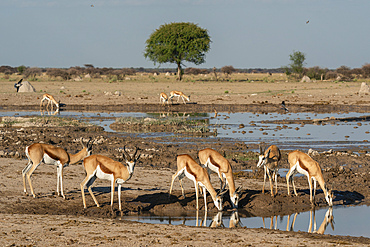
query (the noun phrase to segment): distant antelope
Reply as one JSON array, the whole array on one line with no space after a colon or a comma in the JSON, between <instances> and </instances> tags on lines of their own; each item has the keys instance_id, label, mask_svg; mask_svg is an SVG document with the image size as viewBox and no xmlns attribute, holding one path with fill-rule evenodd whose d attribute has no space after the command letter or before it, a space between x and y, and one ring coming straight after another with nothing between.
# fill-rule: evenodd
<instances>
[{"instance_id":1,"label":"distant antelope","mask_svg":"<svg viewBox=\"0 0 370 247\"><path fill-rule=\"evenodd\" d=\"M45 93L44 95L43 93L42 99L40 103L40 109L43 105L43 103L45 100L48 101L46 108L48 108L49 104L51 104L51 111L53 108L53 104L55 104L57 108L58 111L59 109L59 104L52 95Z\"/></svg>"},{"instance_id":2,"label":"distant antelope","mask_svg":"<svg viewBox=\"0 0 370 247\"><path fill-rule=\"evenodd\" d=\"M161 102L163 106L165 103L166 101L168 105L169 102L168 99L168 95L163 92L161 92L160 95L160 104Z\"/></svg>"},{"instance_id":3,"label":"distant antelope","mask_svg":"<svg viewBox=\"0 0 370 247\"><path fill-rule=\"evenodd\" d=\"M325 195L325 198L330 207L333 206L332 197L333 199L333 194L330 189L329 191L323 178L322 171L318 163L311 158L311 157L304 153L297 150L292 152L288 156L288 161L290 165L290 169L286 175L288 195L290 194L289 185L289 180L292 180L293 189L296 196L298 195L295 188L294 179L294 174L299 173L306 175L308 179L309 186L310 192L310 201L313 205L314 203L316 188L316 181L318 182L322 189ZM312 188L312 179L314 182L314 187ZM312 189L314 191L312 196Z\"/></svg>"},{"instance_id":4,"label":"distant antelope","mask_svg":"<svg viewBox=\"0 0 370 247\"><path fill-rule=\"evenodd\" d=\"M177 97L177 101L178 103L180 96L181 98L182 99L184 104L186 104L185 99L188 101L190 101L190 95L188 96L186 96L183 92L179 91L171 91L170 94L169 99L172 101L173 98L176 97Z\"/></svg>"},{"instance_id":5,"label":"distant antelope","mask_svg":"<svg viewBox=\"0 0 370 247\"><path fill-rule=\"evenodd\" d=\"M279 149L276 145L271 145L268 149L263 152L261 145L260 147L260 151L259 160L257 166L258 167L264 166L264 181L262 191L263 194L264 192L265 184L266 180L266 176L267 174L269 178L270 186L271 196L274 196L272 180L273 178L275 181L275 194L277 194L277 175L279 168L279 162L281 158L281 154Z\"/></svg>"}]
</instances>

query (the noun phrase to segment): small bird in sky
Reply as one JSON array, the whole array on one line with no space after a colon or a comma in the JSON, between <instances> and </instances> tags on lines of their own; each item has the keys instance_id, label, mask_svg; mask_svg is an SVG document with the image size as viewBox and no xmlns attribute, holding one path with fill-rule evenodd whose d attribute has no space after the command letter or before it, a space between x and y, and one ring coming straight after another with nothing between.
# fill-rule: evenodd
<instances>
[{"instance_id":1,"label":"small bird in sky","mask_svg":"<svg viewBox=\"0 0 370 247\"><path fill-rule=\"evenodd\" d=\"M283 110L286 112L288 112L290 111L286 108L285 101L282 101L281 105Z\"/></svg>"},{"instance_id":2,"label":"small bird in sky","mask_svg":"<svg viewBox=\"0 0 370 247\"><path fill-rule=\"evenodd\" d=\"M91 6L92 7L94 7L93 3Z\"/></svg>"},{"instance_id":3,"label":"small bird in sky","mask_svg":"<svg viewBox=\"0 0 370 247\"><path fill-rule=\"evenodd\" d=\"M309 22L309 20L307 20L306 23L307 25Z\"/></svg>"}]
</instances>

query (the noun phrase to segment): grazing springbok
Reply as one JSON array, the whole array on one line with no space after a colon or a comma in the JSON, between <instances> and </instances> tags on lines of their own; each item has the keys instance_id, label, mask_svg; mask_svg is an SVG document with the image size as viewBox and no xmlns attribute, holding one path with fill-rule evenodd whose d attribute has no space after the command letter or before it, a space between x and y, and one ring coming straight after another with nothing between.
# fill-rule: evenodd
<instances>
[{"instance_id":1,"label":"grazing springbok","mask_svg":"<svg viewBox=\"0 0 370 247\"><path fill-rule=\"evenodd\" d=\"M181 97L181 100L182 98L184 104L186 104L185 99L188 101L190 101L190 95L188 96L186 96L183 92L179 91L172 91L170 92L169 101L170 99L172 103L172 99L175 97L177 97L177 102L179 102L179 98Z\"/></svg>"},{"instance_id":2,"label":"grazing springbok","mask_svg":"<svg viewBox=\"0 0 370 247\"><path fill-rule=\"evenodd\" d=\"M138 148L136 147L133 155L131 157L126 150L126 146L124 146L123 152L125 159L126 164L121 163L113 160L105 156L101 155L92 155L88 157L83 160L83 165L85 169L86 173L86 177L81 183L81 190L84 208L86 208L86 203L84 191L85 185L98 208L100 207L98 202L93 193L91 187L94 182L97 178L105 180L109 180L111 183L111 207L113 207L113 203L115 183L119 184L118 185L118 193L119 209L121 212L121 187L123 183L129 180L132 176L134 171L134 167L136 163L140 156L140 153L137 157Z\"/></svg>"},{"instance_id":3,"label":"grazing springbok","mask_svg":"<svg viewBox=\"0 0 370 247\"><path fill-rule=\"evenodd\" d=\"M223 157L220 153L210 148L206 148L198 152L198 156L201 164L205 167L207 167L212 171L218 174L221 184L221 191L223 191L228 184L229 188L229 192L230 198L233 208L237 208L239 199L241 192L241 187L235 188L235 184L232 170L231 166L227 159Z\"/></svg>"},{"instance_id":4,"label":"grazing springbok","mask_svg":"<svg viewBox=\"0 0 370 247\"><path fill-rule=\"evenodd\" d=\"M43 105L43 103L45 100L48 101L46 108L47 109L50 103L51 105L51 111L53 108L53 104L55 104L57 108L58 111L59 109L59 104L52 95L46 93L44 94L43 94L40 104L40 109Z\"/></svg>"},{"instance_id":5,"label":"grazing springbok","mask_svg":"<svg viewBox=\"0 0 370 247\"><path fill-rule=\"evenodd\" d=\"M288 156L288 160L290 168L286 176L287 184L288 195L290 195L289 182L291 178L292 182L294 193L297 197L297 194L294 182L294 176L297 172L307 176L309 185L310 195L310 201L313 205L314 203L316 188L316 182L318 182L324 192L325 198L329 206L334 206L332 201L333 195L332 191L327 189L327 186L323 178L322 170L317 162L313 160L309 155L297 150L292 152ZM314 187L312 188L312 179L314 182ZM314 191L312 196L312 189Z\"/></svg>"},{"instance_id":6,"label":"grazing springbok","mask_svg":"<svg viewBox=\"0 0 370 247\"><path fill-rule=\"evenodd\" d=\"M215 205L219 211L222 211L222 204L223 196L226 191L221 191L217 194L216 192L211 184L207 170L199 165L190 155L187 154L177 155L177 171L172 177L171 185L169 195L171 195L174 180L179 176L180 187L181 185L182 193L183 197L185 198L184 190L182 184L182 180L185 176L194 182L196 194L196 207L199 211L198 196L198 184L202 187L203 191L205 206L205 211L207 211L206 190L209 192L212 198Z\"/></svg>"},{"instance_id":7,"label":"grazing springbok","mask_svg":"<svg viewBox=\"0 0 370 247\"><path fill-rule=\"evenodd\" d=\"M25 152L28 159L28 163L26 167L22 170L22 174L24 189L24 193L28 194L27 193L26 186L26 179L28 180L31 193L35 198L36 196L34 193L33 188L31 182L31 175L39 165L43 162L50 165L57 165L57 192L58 196L60 195L59 190L59 186L62 197L65 199L63 188L63 168L71 164L75 164L91 154L92 150L92 143L90 138L86 146L83 143L81 137L80 141L82 146L83 146L82 150L75 154L71 154L66 151L62 148L47 144L35 143L31 145L26 147Z\"/></svg>"},{"instance_id":8,"label":"grazing springbok","mask_svg":"<svg viewBox=\"0 0 370 247\"><path fill-rule=\"evenodd\" d=\"M257 166L259 169L262 165L264 168L264 181L262 191L263 194L264 192L265 184L266 180L266 176L267 174L269 178L270 186L271 196L274 196L272 180L273 178L275 181L275 194L277 194L277 175L279 168L279 162L281 158L281 154L279 149L276 145L271 145L267 150L263 151L261 145L260 147L260 151L259 160Z\"/></svg>"},{"instance_id":9,"label":"grazing springbok","mask_svg":"<svg viewBox=\"0 0 370 247\"><path fill-rule=\"evenodd\" d=\"M169 100L167 99L169 99L167 94L163 92L161 92L160 95L160 104L161 102L163 106L167 101L167 104L169 104Z\"/></svg>"}]
</instances>

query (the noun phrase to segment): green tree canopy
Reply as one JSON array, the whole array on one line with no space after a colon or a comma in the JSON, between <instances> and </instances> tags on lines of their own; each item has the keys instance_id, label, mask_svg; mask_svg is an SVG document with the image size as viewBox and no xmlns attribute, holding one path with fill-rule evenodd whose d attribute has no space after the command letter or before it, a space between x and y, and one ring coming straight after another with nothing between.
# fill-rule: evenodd
<instances>
[{"instance_id":1,"label":"green tree canopy","mask_svg":"<svg viewBox=\"0 0 370 247\"><path fill-rule=\"evenodd\" d=\"M293 54L291 54L289 55L290 59L291 62L290 67L293 73L300 75L302 75L305 63L305 54L299 51L294 51Z\"/></svg>"},{"instance_id":2,"label":"green tree canopy","mask_svg":"<svg viewBox=\"0 0 370 247\"><path fill-rule=\"evenodd\" d=\"M191 62L197 65L201 64L205 62L205 55L210 49L211 40L207 30L201 28L197 25L192 23L171 23L162 25L152 33L146 43L146 48L144 54L145 58L148 58L155 63L174 63L177 65L178 73L178 79L182 80L182 70L181 66L183 61Z\"/></svg>"}]
</instances>

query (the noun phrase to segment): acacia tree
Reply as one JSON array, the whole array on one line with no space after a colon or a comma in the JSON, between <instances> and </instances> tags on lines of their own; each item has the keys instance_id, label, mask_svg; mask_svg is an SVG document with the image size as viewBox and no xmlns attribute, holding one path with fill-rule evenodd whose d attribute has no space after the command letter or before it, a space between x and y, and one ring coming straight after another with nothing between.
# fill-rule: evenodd
<instances>
[{"instance_id":1,"label":"acacia tree","mask_svg":"<svg viewBox=\"0 0 370 247\"><path fill-rule=\"evenodd\" d=\"M146 48L144 54L145 58L148 58L155 63L174 63L177 65L178 79L182 80L182 62L185 61L193 63L197 65L201 64L205 62L205 55L210 49L211 40L207 30L201 28L197 25L192 23L171 23L162 25L151 34L148 40L146 40Z\"/></svg>"},{"instance_id":2,"label":"acacia tree","mask_svg":"<svg viewBox=\"0 0 370 247\"><path fill-rule=\"evenodd\" d=\"M305 54L299 51L294 51L293 54L291 54L289 55L290 59L291 62L290 67L293 73L300 75L298 76L302 75L304 67L303 67L305 63Z\"/></svg>"}]
</instances>

